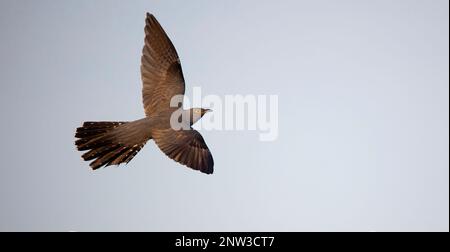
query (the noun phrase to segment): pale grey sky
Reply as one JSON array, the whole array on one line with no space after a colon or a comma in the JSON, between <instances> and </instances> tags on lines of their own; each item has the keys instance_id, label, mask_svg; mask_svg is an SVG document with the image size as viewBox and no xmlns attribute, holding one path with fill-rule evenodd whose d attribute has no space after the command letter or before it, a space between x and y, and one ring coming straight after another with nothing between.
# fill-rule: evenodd
<instances>
[{"instance_id":1,"label":"pale grey sky","mask_svg":"<svg viewBox=\"0 0 450 252\"><path fill-rule=\"evenodd\" d=\"M449 231L449 4L447 0L313 1L154 1L84 0L50 1L0 0L0 111L1 115L0 230L7 231L334 231ZM275 142L259 143L257 132L202 131L215 158L215 175L207 176L186 168L170 160L150 141L128 166L114 167L92 172L74 148L74 130L85 120L133 120L143 117L139 64L144 35L144 18L147 11L155 14L175 45L181 58L189 96L194 86L201 86L204 94L279 94L279 139Z\"/></svg>"}]
</instances>

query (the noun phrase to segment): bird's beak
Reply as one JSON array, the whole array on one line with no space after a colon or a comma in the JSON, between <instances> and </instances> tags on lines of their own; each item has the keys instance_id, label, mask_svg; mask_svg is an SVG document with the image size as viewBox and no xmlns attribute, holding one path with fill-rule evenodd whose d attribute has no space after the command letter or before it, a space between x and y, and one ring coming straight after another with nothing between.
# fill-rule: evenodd
<instances>
[{"instance_id":1,"label":"bird's beak","mask_svg":"<svg viewBox=\"0 0 450 252\"><path fill-rule=\"evenodd\" d=\"M211 109L205 109L203 113L202 111L202 116L209 112L213 112L212 111Z\"/></svg>"}]
</instances>

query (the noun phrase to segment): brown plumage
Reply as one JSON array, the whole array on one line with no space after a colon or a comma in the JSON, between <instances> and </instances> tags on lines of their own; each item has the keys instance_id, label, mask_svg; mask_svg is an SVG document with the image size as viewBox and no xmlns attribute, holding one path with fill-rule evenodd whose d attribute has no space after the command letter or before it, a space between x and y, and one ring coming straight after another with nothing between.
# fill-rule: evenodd
<instances>
[{"instance_id":1,"label":"brown plumage","mask_svg":"<svg viewBox=\"0 0 450 252\"><path fill-rule=\"evenodd\" d=\"M154 16L147 13L145 32L145 41L141 61L141 74L143 85L142 95L146 117L142 119L130 122L85 122L82 127L78 127L75 135L77 139L75 143L79 151L88 151L81 156L85 161L93 161L89 164L94 170L104 166L117 165L130 162L146 143L149 139L154 139L158 147L170 158L193 169L209 174L213 173L214 162L211 154L202 136L195 130L191 126L210 110L202 109L195 109L183 110L182 114L189 114L187 121L183 121L186 127L181 130L173 129L170 124L171 113L183 108L181 103L178 107L170 107L170 100L177 95L184 95L185 85L180 61L174 46Z\"/></svg>"}]
</instances>

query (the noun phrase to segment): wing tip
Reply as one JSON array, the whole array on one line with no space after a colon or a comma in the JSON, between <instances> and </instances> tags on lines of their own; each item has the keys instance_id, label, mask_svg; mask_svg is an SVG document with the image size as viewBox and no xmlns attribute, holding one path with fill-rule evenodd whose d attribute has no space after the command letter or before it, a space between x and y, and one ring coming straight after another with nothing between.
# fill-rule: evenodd
<instances>
[{"instance_id":1,"label":"wing tip","mask_svg":"<svg viewBox=\"0 0 450 252\"><path fill-rule=\"evenodd\" d=\"M201 170L201 172L207 175L212 175L213 173L213 169L211 168L212 169L205 170Z\"/></svg>"},{"instance_id":2,"label":"wing tip","mask_svg":"<svg viewBox=\"0 0 450 252\"><path fill-rule=\"evenodd\" d=\"M202 167L200 168L201 172L208 174L213 174L214 170L214 162L211 154L209 154L207 158L207 163Z\"/></svg>"},{"instance_id":3,"label":"wing tip","mask_svg":"<svg viewBox=\"0 0 450 252\"><path fill-rule=\"evenodd\" d=\"M146 14L146 18L148 21L152 21L156 20L156 17L151 13L147 12Z\"/></svg>"}]
</instances>

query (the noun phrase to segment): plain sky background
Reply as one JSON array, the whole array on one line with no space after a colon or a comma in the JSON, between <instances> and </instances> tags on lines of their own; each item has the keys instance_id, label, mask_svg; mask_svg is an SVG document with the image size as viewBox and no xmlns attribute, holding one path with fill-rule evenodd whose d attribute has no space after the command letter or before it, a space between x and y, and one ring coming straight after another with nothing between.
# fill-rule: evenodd
<instances>
[{"instance_id":1,"label":"plain sky background","mask_svg":"<svg viewBox=\"0 0 450 252\"><path fill-rule=\"evenodd\" d=\"M0 0L0 138L0 231L373 231L449 231L449 4L447 0L313 1L185 1L54 0ZM93 172L74 147L74 131L85 120L133 120L143 117L139 65L144 36L144 18L147 11L155 15L171 38L181 58L189 97L194 86L201 86L204 95L251 94L279 94L279 139L274 142L259 142L256 131L201 131L215 158L215 175L207 176L184 167L167 158L151 141L128 166L112 167Z\"/></svg>"}]
</instances>

